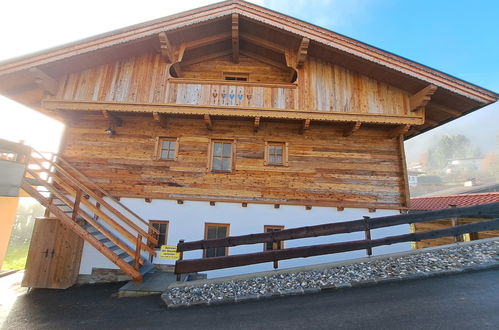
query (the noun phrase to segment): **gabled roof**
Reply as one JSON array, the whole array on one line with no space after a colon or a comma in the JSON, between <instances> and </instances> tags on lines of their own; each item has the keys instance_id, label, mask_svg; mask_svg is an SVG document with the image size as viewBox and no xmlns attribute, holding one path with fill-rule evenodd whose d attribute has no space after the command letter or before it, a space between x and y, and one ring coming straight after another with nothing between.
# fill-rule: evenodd
<instances>
[{"instance_id":1,"label":"gabled roof","mask_svg":"<svg viewBox=\"0 0 499 330\"><path fill-rule=\"evenodd\" d=\"M461 207L485 204L499 202L499 192L492 192L488 193L466 194L442 196L424 197L411 198L411 210L436 210L441 209L450 208L450 205L456 205L456 207Z\"/></svg>"},{"instance_id":2,"label":"gabled roof","mask_svg":"<svg viewBox=\"0 0 499 330\"><path fill-rule=\"evenodd\" d=\"M40 69L45 73L55 78L73 71L80 70L122 57L135 55L148 50L160 51L158 34L165 32L172 44L206 40L206 44L185 54L185 60L207 53L220 51L230 47L231 15L236 14L240 16L242 30L241 47L247 52L274 62L286 62L284 54L279 51L288 48L297 49L304 37L311 41L307 51L310 55L322 58L405 90L413 94L430 85L434 85L438 88L427 107L427 123L408 135L416 135L424 131L496 101L499 95L493 92L407 59L328 30L264 8L253 4L238 0L229 0L132 26L43 51L9 60L0 63L0 93L35 108L39 106L40 96L33 91L35 77L29 72L34 68ZM218 37L215 42L209 44L210 37Z\"/></svg>"}]
</instances>

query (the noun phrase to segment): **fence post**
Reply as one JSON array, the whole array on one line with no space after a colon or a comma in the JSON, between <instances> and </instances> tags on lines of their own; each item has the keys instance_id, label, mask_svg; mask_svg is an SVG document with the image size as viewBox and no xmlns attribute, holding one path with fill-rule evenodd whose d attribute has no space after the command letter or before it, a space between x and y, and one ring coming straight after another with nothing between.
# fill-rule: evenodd
<instances>
[{"instance_id":1,"label":"fence post","mask_svg":"<svg viewBox=\"0 0 499 330\"><path fill-rule=\"evenodd\" d=\"M368 241L372 240L371 239L371 234L370 230L369 221L370 217L368 216L363 216L364 225L365 231L365 239ZM368 247L366 250L368 256L371 256L372 254L372 247Z\"/></svg>"},{"instance_id":2,"label":"fence post","mask_svg":"<svg viewBox=\"0 0 499 330\"><path fill-rule=\"evenodd\" d=\"M451 218L451 226L454 227L455 227L459 225L459 221L458 217L455 217ZM460 242L464 241L463 236L464 235L455 235L454 238L454 242ZM458 206L455 204L449 204L450 208L455 208Z\"/></svg>"},{"instance_id":3,"label":"fence post","mask_svg":"<svg viewBox=\"0 0 499 330\"><path fill-rule=\"evenodd\" d=\"M183 260L183 251L180 251L179 255L179 259L176 261L180 261ZM176 275L176 281L180 281L181 277L181 274L179 273L177 274ZM184 242L183 238L182 240L179 240L179 244L184 243ZM178 244L177 246L177 252L178 250Z\"/></svg>"},{"instance_id":4,"label":"fence post","mask_svg":"<svg viewBox=\"0 0 499 330\"><path fill-rule=\"evenodd\" d=\"M272 249L273 251L278 250L278 242L277 242L274 240L273 239L272 245ZM273 263L273 268L276 269L278 268L278 260L274 260Z\"/></svg>"}]
</instances>

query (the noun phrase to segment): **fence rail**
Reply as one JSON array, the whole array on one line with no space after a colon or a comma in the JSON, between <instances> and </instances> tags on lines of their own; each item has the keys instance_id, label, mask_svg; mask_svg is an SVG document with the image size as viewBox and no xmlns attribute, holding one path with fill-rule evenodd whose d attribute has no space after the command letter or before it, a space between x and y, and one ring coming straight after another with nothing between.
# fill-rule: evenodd
<instances>
[{"instance_id":1,"label":"fence rail","mask_svg":"<svg viewBox=\"0 0 499 330\"><path fill-rule=\"evenodd\" d=\"M483 205L459 208L453 208L434 211L430 211L367 219L289 229L275 232L254 234L230 237L219 239L188 242L178 242L177 251L182 253L187 251L217 247L228 247L240 245L275 242L285 240L364 231L366 232L366 239L362 240L291 248L261 252L220 257L198 259L178 260L175 266L175 273L178 274L226 268L302 257L306 257L344 252L364 249L391 244L460 235L468 233L499 229L499 203L492 203ZM376 239L369 239L367 234L370 230L404 224L416 223L455 217L495 218L495 219L443 229L424 232L399 235Z\"/></svg>"}]
</instances>

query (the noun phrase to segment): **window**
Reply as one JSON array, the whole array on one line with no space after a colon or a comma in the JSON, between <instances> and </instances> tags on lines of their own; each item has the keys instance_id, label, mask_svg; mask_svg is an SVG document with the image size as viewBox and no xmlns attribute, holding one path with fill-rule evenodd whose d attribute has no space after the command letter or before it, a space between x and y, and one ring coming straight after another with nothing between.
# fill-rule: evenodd
<instances>
[{"instance_id":1,"label":"window","mask_svg":"<svg viewBox=\"0 0 499 330\"><path fill-rule=\"evenodd\" d=\"M276 249L279 250L283 248L283 241L278 241L274 243L270 242L268 242L264 244L264 251L267 251L274 250L274 244L276 244ZM284 229L284 226L266 225L264 227L264 232L267 233L272 232L279 231Z\"/></svg>"},{"instance_id":2,"label":"window","mask_svg":"<svg viewBox=\"0 0 499 330\"><path fill-rule=\"evenodd\" d=\"M169 138L159 137L157 143L157 159L160 160L177 160L178 152L178 139L176 138Z\"/></svg>"},{"instance_id":3,"label":"window","mask_svg":"<svg viewBox=\"0 0 499 330\"><path fill-rule=\"evenodd\" d=\"M153 248L160 249L162 245L167 245L167 241L168 229L169 221L151 220L149 222L152 227L158 230L158 243Z\"/></svg>"},{"instance_id":4,"label":"window","mask_svg":"<svg viewBox=\"0 0 499 330\"><path fill-rule=\"evenodd\" d=\"M288 166L288 144L283 142L266 142L265 149L265 162L264 160L265 165L282 166Z\"/></svg>"},{"instance_id":5,"label":"window","mask_svg":"<svg viewBox=\"0 0 499 330\"><path fill-rule=\"evenodd\" d=\"M213 239L224 238L229 236L229 224L211 223L205 223L205 239ZM224 256L228 255L228 247L217 247L215 248L208 248L204 250L204 258Z\"/></svg>"},{"instance_id":6,"label":"window","mask_svg":"<svg viewBox=\"0 0 499 330\"><path fill-rule=\"evenodd\" d=\"M216 140L211 142L210 153L210 170L214 172L232 172L233 156L233 141L221 140Z\"/></svg>"},{"instance_id":7,"label":"window","mask_svg":"<svg viewBox=\"0 0 499 330\"><path fill-rule=\"evenodd\" d=\"M225 81L226 80L235 81L248 81L249 79L249 74L247 73L237 73L229 72L225 72L223 73Z\"/></svg>"}]
</instances>

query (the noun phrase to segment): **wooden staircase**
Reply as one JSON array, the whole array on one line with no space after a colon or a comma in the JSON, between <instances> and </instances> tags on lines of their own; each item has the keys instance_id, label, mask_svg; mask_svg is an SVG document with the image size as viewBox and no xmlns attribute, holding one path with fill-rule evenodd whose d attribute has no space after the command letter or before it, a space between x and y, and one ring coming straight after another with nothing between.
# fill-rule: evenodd
<instances>
[{"instance_id":1,"label":"wooden staircase","mask_svg":"<svg viewBox=\"0 0 499 330\"><path fill-rule=\"evenodd\" d=\"M25 165L25 174L20 185L23 190L36 199L46 208L46 217L55 216L66 226L94 247L115 264L135 281L140 283L144 274L152 270L153 266L145 255L155 256L156 252L153 247L157 244L157 230L127 207L100 187L62 158L56 154L44 153L31 149L31 153L21 158Z\"/></svg>"}]
</instances>

